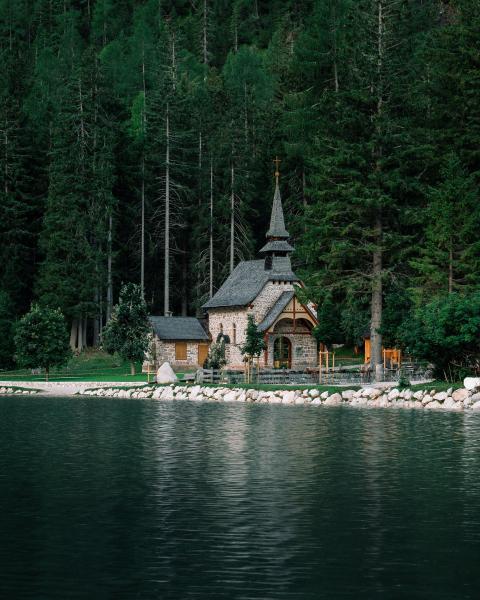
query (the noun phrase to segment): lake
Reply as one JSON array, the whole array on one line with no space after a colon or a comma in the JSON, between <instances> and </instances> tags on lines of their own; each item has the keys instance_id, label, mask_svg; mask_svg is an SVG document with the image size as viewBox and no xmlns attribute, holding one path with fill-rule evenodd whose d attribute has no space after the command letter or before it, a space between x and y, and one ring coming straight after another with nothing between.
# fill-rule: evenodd
<instances>
[{"instance_id":1,"label":"lake","mask_svg":"<svg viewBox=\"0 0 480 600\"><path fill-rule=\"evenodd\" d=\"M271 600L476 599L480 598L480 415L400 410L304 407L87 398L1 397L0 402L0 597L7 600L134 599Z\"/></svg>"}]
</instances>

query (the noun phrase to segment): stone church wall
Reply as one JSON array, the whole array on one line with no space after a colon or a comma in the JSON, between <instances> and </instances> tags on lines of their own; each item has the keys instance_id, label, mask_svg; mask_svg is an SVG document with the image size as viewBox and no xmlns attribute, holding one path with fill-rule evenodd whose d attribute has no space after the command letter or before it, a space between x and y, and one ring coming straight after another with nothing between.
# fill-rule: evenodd
<instances>
[{"instance_id":1,"label":"stone church wall","mask_svg":"<svg viewBox=\"0 0 480 600\"><path fill-rule=\"evenodd\" d=\"M317 351L317 344L315 339L311 335L293 334L284 333L280 334L273 334L269 335L268 344L268 367L274 367L274 341L279 337L285 337L289 339L292 345L292 369L300 369L317 366L318 362Z\"/></svg>"}]
</instances>

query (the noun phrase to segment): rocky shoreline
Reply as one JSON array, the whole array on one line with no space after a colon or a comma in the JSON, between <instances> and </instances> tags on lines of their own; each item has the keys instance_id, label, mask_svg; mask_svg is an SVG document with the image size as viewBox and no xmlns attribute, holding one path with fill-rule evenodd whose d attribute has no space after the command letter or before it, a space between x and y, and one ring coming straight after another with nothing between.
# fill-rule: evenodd
<instances>
[{"instance_id":1,"label":"rocky shoreline","mask_svg":"<svg viewBox=\"0 0 480 600\"><path fill-rule=\"evenodd\" d=\"M79 395L102 397L152 399L169 401L178 400L232 402L244 402L264 404L303 405L320 407L346 405L354 407L381 408L397 408L456 411L480 411L480 387L471 389L461 388L455 390L451 388L446 391L426 390L416 390L392 388L385 389L370 387L357 390L347 390L333 393L316 389L263 391L251 389L199 386L201 385L170 385L168 386L145 386L127 389L118 387L103 387L80 390Z\"/></svg>"}]
</instances>

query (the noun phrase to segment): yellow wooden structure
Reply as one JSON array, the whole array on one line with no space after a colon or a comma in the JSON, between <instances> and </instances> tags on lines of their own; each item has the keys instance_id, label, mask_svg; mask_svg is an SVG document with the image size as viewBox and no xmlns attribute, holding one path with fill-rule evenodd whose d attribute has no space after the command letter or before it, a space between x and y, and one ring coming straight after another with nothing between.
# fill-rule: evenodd
<instances>
[{"instance_id":1,"label":"yellow wooden structure","mask_svg":"<svg viewBox=\"0 0 480 600\"><path fill-rule=\"evenodd\" d=\"M386 348L382 347L382 351L384 368L398 368L401 366L402 354L401 349L395 348ZM365 338L364 355L365 353L364 363L369 363L371 359L371 343L370 338Z\"/></svg>"}]
</instances>

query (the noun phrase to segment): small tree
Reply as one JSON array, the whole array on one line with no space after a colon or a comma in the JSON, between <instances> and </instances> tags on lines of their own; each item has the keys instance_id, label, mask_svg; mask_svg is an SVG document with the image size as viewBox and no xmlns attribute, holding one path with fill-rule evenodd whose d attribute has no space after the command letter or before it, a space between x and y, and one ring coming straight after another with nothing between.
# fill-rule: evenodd
<instances>
[{"instance_id":1,"label":"small tree","mask_svg":"<svg viewBox=\"0 0 480 600\"><path fill-rule=\"evenodd\" d=\"M16 352L15 358L19 366L29 368L44 368L47 382L51 367L64 365L70 357L69 339L65 319L60 310L41 307L37 305L32 305L31 309L17 324L14 337Z\"/></svg>"},{"instance_id":2,"label":"small tree","mask_svg":"<svg viewBox=\"0 0 480 600\"><path fill-rule=\"evenodd\" d=\"M210 346L207 358L204 364L205 368L210 369L220 369L226 365L225 350L225 343L223 339L218 342L214 343Z\"/></svg>"},{"instance_id":3,"label":"small tree","mask_svg":"<svg viewBox=\"0 0 480 600\"><path fill-rule=\"evenodd\" d=\"M254 357L260 357L261 352L265 350L266 346L262 333L258 331L258 328L255 322L253 315L249 314L246 331L246 339L245 344L241 347L241 351L247 358L247 382L250 382L250 368Z\"/></svg>"},{"instance_id":4,"label":"small tree","mask_svg":"<svg viewBox=\"0 0 480 600\"><path fill-rule=\"evenodd\" d=\"M131 374L135 376L135 361L142 361L149 346L149 338L150 328L147 309L140 286L132 283L128 283L122 286L118 303L113 309L111 318L102 334L103 347L110 354L118 353L125 361L130 362Z\"/></svg>"}]
</instances>

